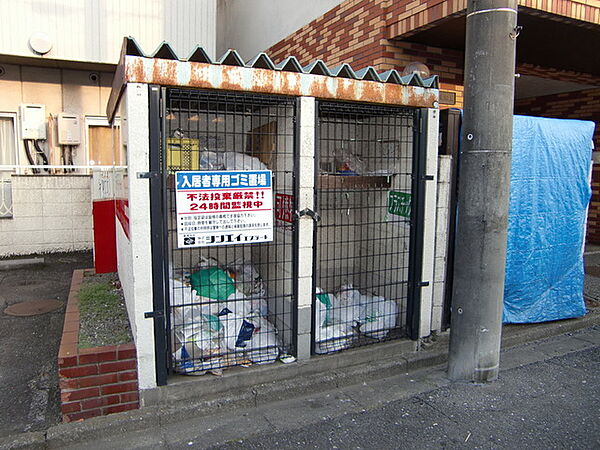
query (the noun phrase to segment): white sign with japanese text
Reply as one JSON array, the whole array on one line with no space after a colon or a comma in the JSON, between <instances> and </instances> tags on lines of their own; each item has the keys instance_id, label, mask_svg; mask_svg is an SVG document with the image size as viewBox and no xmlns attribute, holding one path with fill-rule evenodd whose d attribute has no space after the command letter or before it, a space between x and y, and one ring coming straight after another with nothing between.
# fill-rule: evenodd
<instances>
[{"instance_id":1,"label":"white sign with japanese text","mask_svg":"<svg viewBox=\"0 0 600 450\"><path fill-rule=\"evenodd\" d=\"M273 241L273 213L272 172L267 170L255 171L183 171L175 173L176 189L177 237L178 248L184 248L267 242Z\"/></svg>"}]
</instances>

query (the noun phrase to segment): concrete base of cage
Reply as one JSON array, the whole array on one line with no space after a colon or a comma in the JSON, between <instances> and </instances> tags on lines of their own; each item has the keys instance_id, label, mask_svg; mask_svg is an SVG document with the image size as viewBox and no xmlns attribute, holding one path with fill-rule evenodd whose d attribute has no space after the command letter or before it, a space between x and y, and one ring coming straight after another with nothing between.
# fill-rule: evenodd
<instances>
[{"instance_id":1,"label":"concrete base of cage","mask_svg":"<svg viewBox=\"0 0 600 450\"><path fill-rule=\"evenodd\" d=\"M229 400L234 392L240 394L246 392L251 394L247 400L237 399L242 403L247 401L254 405L258 395L262 396L261 401L276 401L303 394L336 387L343 384L361 383L365 380L383 378L399 374L416 367L420 358L415 358L417 347L417 341L403 339L372 346L346 350L332 355L317 355L306 361L284 364L278 361L274 364L260 365L249 367L234 367L224 371L222 376L189 377L182 375L174 375L169 378L168 385L141 392L141 401L144 406L157 405L176 405L180 402L193 403L194 399L204 402L214 400L216 405Z\"/></svg>"}]
</instances>

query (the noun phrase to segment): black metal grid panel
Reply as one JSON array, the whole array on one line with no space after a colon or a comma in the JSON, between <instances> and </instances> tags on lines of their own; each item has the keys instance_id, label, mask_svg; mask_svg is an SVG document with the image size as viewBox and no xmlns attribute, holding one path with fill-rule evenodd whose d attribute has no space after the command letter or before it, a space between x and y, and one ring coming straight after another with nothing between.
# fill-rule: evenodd
<instances>
[{"instance_id":1,"label":"black metal grid panel","mask_svg":"<svg viewBox=\"0 0 600 450\"><path fill-rule=\"evenodd\" d=\"M288 354L295 355L296 303L295 282L297 269L294 255L296 250L295 187L295 99L284 97L185 89L167 89L164 118L164 152L167 223L168 289L171 336L171 367L174 372L198 375L208 371L218 371L229 366L270 363ZM265 170L272 170L274 217L274 238L272 242L177 249L174 173L178 171L233 170Z\"/></svg>"},{"instance_id":2,"label":"black metal grid panel","mask_svg":"<svg viewBox=\"0 0 600 450\"><path fill-rule=\"evenodd\" d=\"M313 342L313 353L325 353L407 336L407 313L409 298L409 267L412 223L416 215L411 213L411 206L414 202L413 179L415 143L414 130L418 110L400 107L330 102L318 102L318 150L317 205L321 220L318 224L315 240L316 249Z\"/></svg>"}]
</instances>

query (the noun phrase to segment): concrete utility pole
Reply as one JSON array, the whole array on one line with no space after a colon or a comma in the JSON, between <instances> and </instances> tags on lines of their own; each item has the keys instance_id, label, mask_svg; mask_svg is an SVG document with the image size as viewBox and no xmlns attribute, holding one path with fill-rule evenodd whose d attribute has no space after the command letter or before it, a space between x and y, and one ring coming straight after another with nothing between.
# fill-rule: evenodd
<instances>
[{"instance_id":1,"label":"concrete utility pole","mask_svg":"<svg viewBox=\"0 0 600 450\"><path fill-rule=\"evenodd\" d=\"M484 382L496 380L498 376L504 287L510 174L511 162L517 9L517 0L469 0L467 10L464 85L464 115L458 201L458 214L448 376L453 380Z\"/></svg>"}]
</instances>

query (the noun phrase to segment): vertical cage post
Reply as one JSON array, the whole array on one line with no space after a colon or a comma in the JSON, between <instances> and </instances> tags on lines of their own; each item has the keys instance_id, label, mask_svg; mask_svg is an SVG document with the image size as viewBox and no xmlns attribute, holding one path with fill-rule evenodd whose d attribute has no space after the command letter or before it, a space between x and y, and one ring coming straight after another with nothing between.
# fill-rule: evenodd
<instances>
[{"instance_id":1,"label":"vertical cage post","mask_svg":"<svg viewBox=\"0 0 600 450\"><path fill-rule=\"evenodd\" d=\"M314 276L314 233L316 216L314 212L315 204L315 120L316 102L314 97L300 97L297 102L299 109L297 124L298 151L296 155L296 169L297 177L295 198L297 199L295 214L295 219L297 224L298 236L296 243L298 271L297 283L298 287L298 311L297 315L298 325L297 331L298 347L298 360L305 360L309 358L312 352L312 329L314 318L313 310Z\"/></svg>"},{"instance_id":2,"label":"vertical cage post","mask_svg":"<svg viewBox=\"0 0 600 450\"><path fill-rule=\"evenodd\" d=\"M149 91L149 120L150 144L149 179L150 185L149 190L150 200L152 263L153 311L146 316L154 320L155 360L157 385L163 385L167 383L168 354L167 350L168 345L166 315L164 267L163 263L166 256L164 246L164 215L161 152L161 133L162 127L160 86L151 85Z\"/></svg>"},{"instance_id":3,"label":"vertical cage post","mask_svg":"<svg viewBox=\"0 0 600 450\"><path fill-rule=\"evenodd\" d=\"M424 134L426 128L427 115L423 110L419 110L415 116L413 131L414 139L413 152L413 164L412 187L415 199L411 213L411 228L409 278L409 300L407 314L407 323L410 338L414 340L419 339L422 270L423 266L423 245L425 198L425 175L427 143Z\"/></svg>"}]
</instances>

